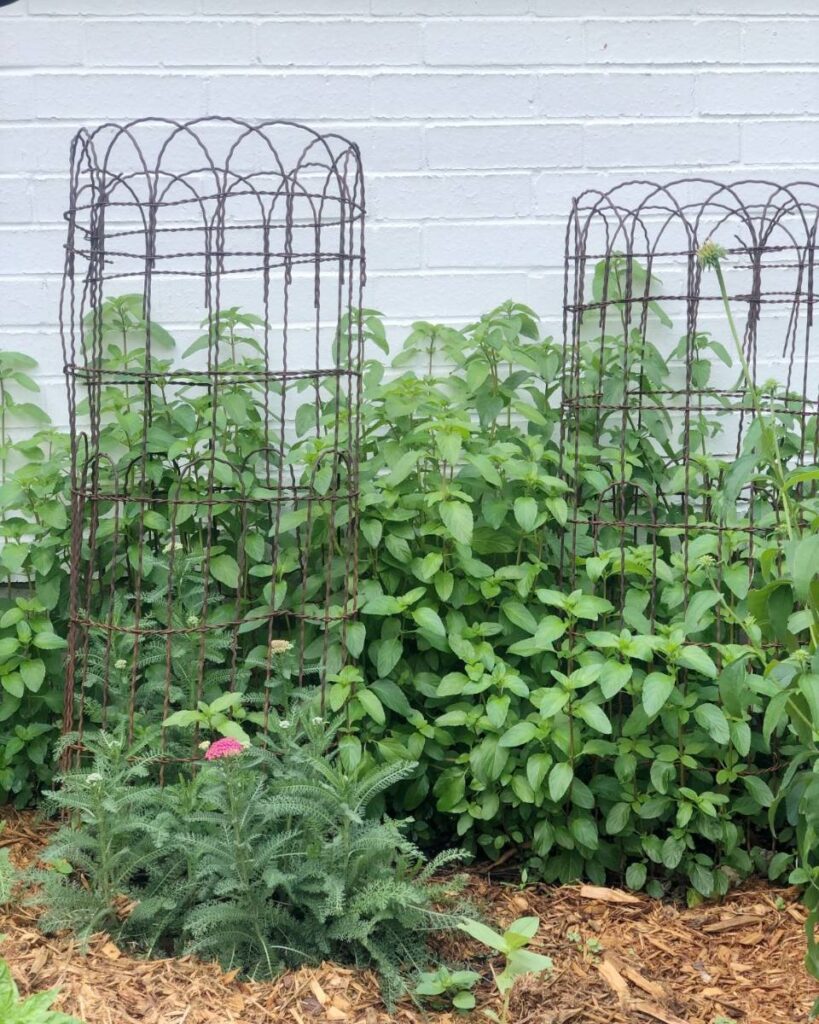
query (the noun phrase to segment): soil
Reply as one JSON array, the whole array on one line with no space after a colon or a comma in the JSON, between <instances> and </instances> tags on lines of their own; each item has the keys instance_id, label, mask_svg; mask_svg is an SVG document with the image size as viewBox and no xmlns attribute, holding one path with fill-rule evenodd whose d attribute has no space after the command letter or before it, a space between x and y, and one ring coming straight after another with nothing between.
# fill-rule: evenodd
<instances>
[{"instance_id":1,"label":"soil","mask_svg":"<svg viewBox=\"0 0 819 1024\"><path fill-rule=\"evenodd\" d=\"M617 890L586 886L518 888L476 873L470 884L471 896L493 920L504 926L521 915L538 915L542 927L531 947L554 960L552 975L520 979L511 996L509 1024L800 1024L806 1020L819 988L804 971L804 914L796 891L757 882L733 891L724 901L689 909ZM482 1014L424 1013L408 1000L389 1013L381 1001L376 977L369 973L327 963L286 973L271 983L254 983L188 957L149 961L126 955L104 935L95 936L85 950L69 935L45 936L38 930L36 910L17 901L0 910L0 955L5 957L23 994L59 987L56 1007L91 1024L305 1024L324 1021L345 1024L446 1024L487 1019ZM13 860L22 865L36 858L51 828L30 813L7 811L0 846L11 846ZM479 1008L501 1010L491 982L491 959L468 939L455 938L446 944L446 956L481 973L485 979L476 991Z\"/></svg>"}]
</instances>

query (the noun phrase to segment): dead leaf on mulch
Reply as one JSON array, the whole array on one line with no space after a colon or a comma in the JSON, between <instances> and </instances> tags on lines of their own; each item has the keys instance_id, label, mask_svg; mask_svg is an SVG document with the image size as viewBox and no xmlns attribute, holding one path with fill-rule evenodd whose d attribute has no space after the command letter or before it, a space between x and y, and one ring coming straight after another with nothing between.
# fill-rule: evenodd
<instances>
[{"instance_id":1,"label":"dead leaf on mulch","mask_svg":"<svg viewBox=\"0 0 819 1024\"><path fill-rule=\"evenodd\" d=\"M532 947L552 957L556 968L551 976L521 979L512 996L512 1024L710 1024L721 1015L742 1024L796 1024L805 1020L819 989L804 972L804 917L795 892L757 883L735 892L723 902L690 910L606 888L533 886L522 890L490 881L491 876L475 875L470 887L473 900L503 926L525 913L538 915L543 925ZM0 932L6 936L0 952L8 961L23 993L60 986L59 1008L92 1024L340 1024L452 1024L465 1018L458 1014L423 1014L408 1000L389 1014L380 1000L377 979L370 973L329 964L289 972L269 983L252 983L189 957L151 961L132 958L115 947L105 935L94 937L86 954L70 936L44 937L37 928L35 910L20 905L0 909ZM7 826L1 841L19 864L36 859L51 826L38 824L33 814L6 811ZM480 1007L496 1006L486 951L456 935L445 943L446 955L466 960L486 978L477 994Z\"/></svg>"}]
</instances>

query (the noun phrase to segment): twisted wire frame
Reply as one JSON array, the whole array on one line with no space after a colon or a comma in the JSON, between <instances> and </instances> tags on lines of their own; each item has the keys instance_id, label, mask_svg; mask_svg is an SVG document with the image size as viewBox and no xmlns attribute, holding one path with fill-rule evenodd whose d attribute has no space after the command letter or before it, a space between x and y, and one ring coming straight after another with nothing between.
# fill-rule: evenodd
<instances>
[{"instance_id":1,"label":"twisted wire frame","mask_svg":"<svg viewBox=\"0 0 819 1024\"><path fill-rule=\"evenodd\" d=\"M629 572L643 571L649 593L646 616L654 624L658 587L657 562L676 555L683 565L683 598L689 597L689 571L703 556L712 562L719 588L729 573L734 593L742 594L750 580L760 535L774 527L781 516L780 500L764 473L749 471L745 442L755 418L755 406L729 324L731 317L763 410L779 422L787 466L816 462L819 445L819 350L811 338L817 295L816 258L819 221L819 186L811 183L784 185L749 180L730 185L704 179L686 179L662 185L646 181L630 181L607 191L588 190L573 201L565 238L564 333L567 349L562 402L562 471L569 486L569 523L562 543L565 582L573 587L587 558L604 555L620 568L607 582L611 598L624 608ZM716 269L701 266L700 249L708 242L726 251L718 255L728 300L726 308ZM624 551L642 544L643 567L625 566ZM717 638L726 641L738 638L733 626L725 630L718 618Z\"/></svg>"},{"instance_id":2,"label":"twisted wire frame","mask_svg":"<svg viewBox=\"0 0 819 1024\"><path fill-rule=\"evenodd\" d=\"M345 661L348 624L355 613L358 578L357 515L362 339L358 315L365 278L364 189L359 148L348 140L287 121L249 122L233 118L208 118L186 122L152 118L80 131L73 140L61 323L72 445L71 614L63 727L81 751L83 729L90 720L104 728L125 719L130 740L142 723L237 690L255 694L259 724L268 729L278 676L277 652L292 643L296 679L318 664L323 679ZM179 341L192 341L181 359Z\"/></svg>"}]
</instances>

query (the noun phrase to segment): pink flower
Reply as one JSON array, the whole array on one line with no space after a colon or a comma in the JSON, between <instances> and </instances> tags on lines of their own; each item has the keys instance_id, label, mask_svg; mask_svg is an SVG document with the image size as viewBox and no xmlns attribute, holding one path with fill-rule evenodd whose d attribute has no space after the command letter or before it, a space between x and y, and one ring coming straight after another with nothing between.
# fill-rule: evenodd
<instances>
[{"instance_id":1,"label":"pink flower","mask_svg":"<svg viewBox=\"0 0 819 1024\"><path fill-rule=\"evenodd\" d=\"M206 760L214 760L237 755L243 753L245 749L245 745L233 738L223 738L211 743L204 755Z\"/></svg>"}]
</instances>

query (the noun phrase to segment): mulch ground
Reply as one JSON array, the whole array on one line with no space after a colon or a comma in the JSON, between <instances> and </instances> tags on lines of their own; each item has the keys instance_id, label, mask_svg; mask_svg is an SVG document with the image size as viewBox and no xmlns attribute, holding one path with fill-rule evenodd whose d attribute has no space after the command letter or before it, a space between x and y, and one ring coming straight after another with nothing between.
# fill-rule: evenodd
<instances>
[{"instance_id":1,"label":"mulch ground","mask_svg":"<svg viewBox=\"0 0 819 1024\"><path fill-rule=\"evenodd\" d=\"M533 947L555 960L552 976L520 980L513 993L509 1024L802 1024L819 990L803 971L804 915L795 892L758 883L738 890L720 904L687 909L612 890L588 886L516 888L474 876L470 894L494 921L505 924L526 913L540 916L542 929ZM125 955L104 935L96 936L85 951L69 936L45 937L37 929L35 910L17 904L0 909L1 955L6 958L23 994L59 986L58 1008L91 1024L306 1024L310 1022L346 1022L350 1024L414 1024L485 1019L479 1014L424 1014L408 1002L389 1014L381 1003L376 979L371 974L328 964L291 972L270 983L252 983L190 958L147 961ZM7 826L0 839L20 865L35 859L49 831L30 814L6 812ZM487 978L477 992L479 1007L500 1009L492 989L489 961L482 951L458 939L446 949Z\"/></svg>"}]
</instances>

